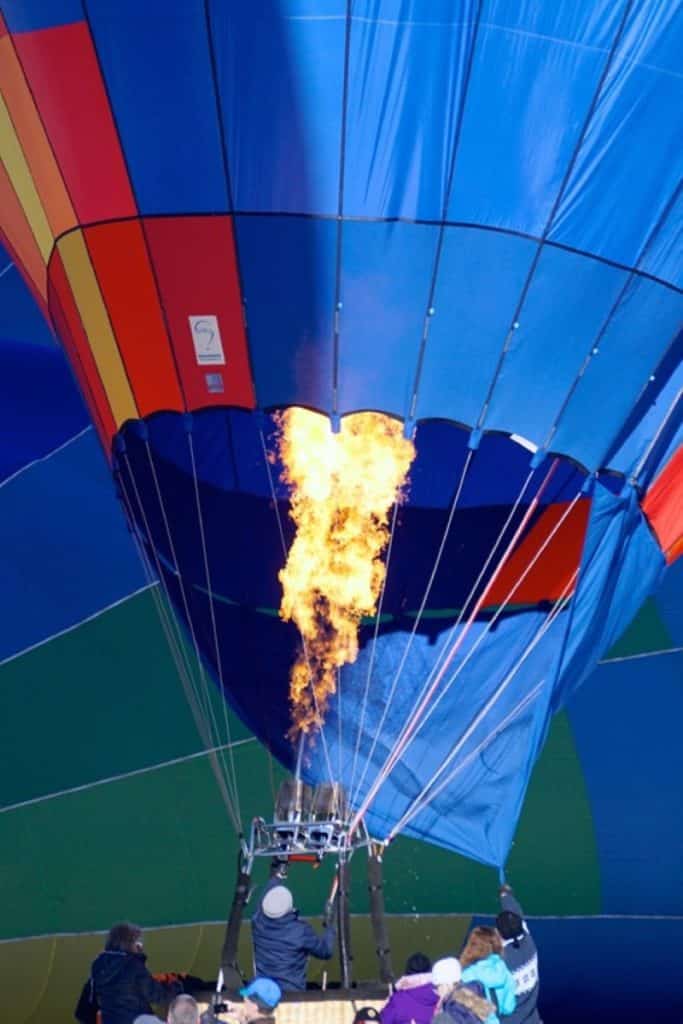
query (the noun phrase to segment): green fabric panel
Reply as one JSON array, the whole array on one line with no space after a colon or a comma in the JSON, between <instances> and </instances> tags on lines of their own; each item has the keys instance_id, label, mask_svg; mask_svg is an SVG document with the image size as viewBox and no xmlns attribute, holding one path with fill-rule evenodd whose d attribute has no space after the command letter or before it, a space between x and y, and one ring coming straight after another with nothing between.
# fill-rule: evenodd
<instances>
[{"instance_id":1,"label":"green fabric panel","mask_svg":"<svg viewBox=\"0 0 683 1024\"><path fill-rule=\"evenodd\" d=\"M638 654L668 649L674 645L672 638L659 612L654 598L649 598L643 605L631 624L605 656L604 660L620 657L628 657Z\"/></svg>"},{"instance_id":2,"label":"green fabric panel","mask_svg":"<svg viewBox=\"0 0 683 1024\"><path fill-rule=\"evenodd\" d=\"M0 666L3 713L0 717L0 748L10 769L0 773L0 805L5 805L196 752L206 746L200 740L150 591L146 591L72 630ZM214 683L207 679L220 742L227 741L223 707ZM247 736L248 732L235 716L229 715L232 739ZM197 686L200 678L195 660L191 662Z\"/></svg>"},{"instance_id":3,"label":"green fabric panel","mask_svg":"<svg viewBox=\"0 0 683 1024\"><path fill-rule=\"evenodd\" d=\"M113 920L128 916L147 926L224 919L231 899L238 845L222 804L208 758L201 757L0 814L2 937L107 929ZM149 593L143 594L0 668L0 685L11 710L0 727L7 768L2 772L3 804L108 777L197 751L201 745ZM567 719L558 715L534 774L509 865L510 876L531 913L593 913L599 910L599 882L590 811ZM385 893L388 913L398 914L496 912L497 875L491 869L426 844L399 838L385 856ZM255 741L234 750L244 824L255 814L270 816L281 771ZM332 863L315 872L307 865L293 865L290 877L303 913L319 915L330 886ZM363 854L353 860L352 910L362 913L367 909L366 866ZM266 880L267 862L257 862L254 882ZM31 693L31 730L28 736L26 693ZM234 735L245 736L245 729L232 718Z\"/></svg>"}]
</instances>

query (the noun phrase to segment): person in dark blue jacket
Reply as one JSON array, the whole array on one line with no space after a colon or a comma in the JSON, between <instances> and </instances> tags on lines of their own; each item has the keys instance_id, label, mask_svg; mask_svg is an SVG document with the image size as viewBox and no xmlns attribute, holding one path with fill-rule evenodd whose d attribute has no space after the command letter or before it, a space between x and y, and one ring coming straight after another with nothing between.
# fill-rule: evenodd
<instances>
[{"instance_id":1,"label":"person in dark blue jacket","mask_svg":"<svg viewBox=\"0 0 683 1024\"><path fill-rule=\"evenodd\" d=\"M167 1003L183 991L183 984L180 980L158 981L147 971L141 929L124 921L114 926L110 930L104 950L93 962L90 976L75 1012L76 1019L82 1022L92 1020L100 1009L102 1024L132 1024L139 1015L152 1014L152 1003Z\"/></svg>"},{"instance_id":2,"label":"person in dark blue jacket","mask_svg":"<svg viewBox=\"0 0 683 1024\"><path fill-rule=\"evenodd\" d=\"M522 908L509 885L505 884L500 889L501 912L496 919L496 926L503 940L503 957L514 979L516 996L516 1010L506 1019L505 1024L542 1024L537 1005L539 990L539 977L537 948L524 919Z\"/></svg>"},{"instance_id":3,"label":"person in dark blue jacket","mask_svg":"<svg viewBox=\"0 0 683 1024\"><path fill-rule=\"evenodd\" d=\"M276 876L267 883L258 909L252 918L252 936L256 974L275 980L283 991L303 991L306 987L306 969L309 955L325 961L333 956L335 942L335 927L330 923L325 924L322 935L318 935L309 924L299 919L290 890L282 883L282 879Z\"/></svg>"}]
</instances>

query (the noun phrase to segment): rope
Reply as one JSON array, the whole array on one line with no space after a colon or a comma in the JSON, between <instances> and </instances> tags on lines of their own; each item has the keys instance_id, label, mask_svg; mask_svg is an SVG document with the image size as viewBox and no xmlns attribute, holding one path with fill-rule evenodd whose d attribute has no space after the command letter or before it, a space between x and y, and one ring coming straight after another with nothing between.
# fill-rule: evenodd
<instances>
[{"instance_id":1,"label":"rope","mask_svg":"<svg viewBox=\"0 0 683 1024\"><path fill-rule=\"evenodd\" d=\"M182 601L190 634L206 705L208 711L207 720L213 728L216 736L220 738L220 733L216 720L208 682L199 647L182 574L181 574L168 518L149 441L145 439L145 448L153 479L156 493L173 562L173 570L178 579ZM236 812L237 802L231 797L231 805L233 821L236 831L240 833L240 824ZM231 781L223 753L221 759L223 764L224 782L227 788ZM165 579L162 571L160 579Z\"/></svg>"},{"instance_id":2,"label":"rope","mask_svg":"<svg viewBox=\"0 0 683 1024\"><path fill-rule=\"evenodd\" d=\"M452 661L465 639L491 588L500 574L524 529L536 510L542 496L557 468L559 459L555 458L537 492L516 530L494 572L471 612L463 629L457 638L430 686L406 724L398 741L389 755L382 769L371 786L367 795L351 823L350 834L352 836L373 799L397 762L413 734L426 707Z\"/></svg>"},{"instance_id":3,"label":"rope","mask_svg":"<svg viewBox=\"0 0 683 1024\"><path fill-rule=\"evenodd\" d=\"M394 507L384 576L378 605L366 679L361 707L361 712L354 751L349 786L349 795L350 799L353 789L359 752L365 718L370 685L376 651L376 647L380 625L391 557L399 504L396 500Z\"/></svg>"},{"instance_id":4,"label":"rope","mask_svg":"<svg viewBox=\"0 0 683 1024\"><path fill-rule=\"evenodd\" d=\"M427 603L441 561L455 513L474 452L470 448L450 507L449 513L435 561L417 615L401 660L394 676L386 702L368 754L365 759L364 768L359 783L354 792L352 804L359 798L366 775L396 692L398 683ZM362 725L364 721L365 704L369 685L369 674L364 699L363 715L359 729L359 745ZM425 684L429 684L429 675Z\"/></svg>"},{"instance_id":5,"label":"rope","mask_svg":"<svg viewBox=\"0 0 683 1024\"><path fill-rule=\"evenodd\" d=\"M231 775L234 791L237 816L241 827L241 809L239 797L239 789L233 751L231 730L227 708L226 693L216 619L203 517L201 505L192 432L188 430L187 435L192 468L195 498L206 582L209 599L210 616L216 657L216 663L221 691L221 704L223 711L229 754Z\"/></svg>"},{"instance_id":6,"label":"rope","mask_svg":"<svg viewBox=\"0 0 683 1024\"><path fill-rule=\"evenodd\" d=\"M169 606L165 609L160 601L155 604L184 691L200 735L208 749L212 751L210 757L218 787L235 830L239 832L239 823L236 818L234 802L228 784L224 761L222 772L217 753L220 744L215 741L221 738L217 729L212 733L209 717L202 705L199 689L196 685L179 628L170 612L171 603L170 596L153 539L148 520L129 458L124 450L123 456L147 535L149 547L154 556L160 585L164 590ZM144 571L153 579L154 574L146 552L139 538L132 506L122 473L118 475L126 510ZM171 625L172 621L178 631L178 636L174 635ZM195 652L201 671L201 665L195 645ZM182 580L178 571L181 588L184 594Z\"/></svg>"},{"instance_id":7,"label":"rope","mask_svg":"<svg viewBox=\"0 0 683 1024\"><path fill-rule=\"evenodd\" d=\"M504 609L510 604L513 596L529 574L562 526L581 497L583 492L579 491L556 524L543 543L536 552L503 600L475 642L426 713L419 727L418 731L424 727L436 710L457 678L464 669L503 613ZM417 731L412 740L416 739Z\"/></svg>"},{"instance_id":8,"label":"rope","mask_svg":"<svg viewBox=\"0 0 683 1024\"><path fill-rule=\"evenodd\" d=\"M452 762L479 725L504 694L521 667L553 624L570 599L572 588L579 570L575 570L563 589L559 601L546 617L533 639L526 647L517 661L483 707L477 714L460 738L444 762L439 766L409 809L392 830L388 838L392 838L425 804L425 798L431 788ZM452 780L453 775L446 779L427 799L427 803L432 802ZM482 745L487 745L493 737L503 726L499 724ZM541 690L544 680L531 692L535 695L536 691ZM528 703L530 695L526 694L522 703ZM416 811L415 806L420 805Z\"/></svg>"}]
</instances>

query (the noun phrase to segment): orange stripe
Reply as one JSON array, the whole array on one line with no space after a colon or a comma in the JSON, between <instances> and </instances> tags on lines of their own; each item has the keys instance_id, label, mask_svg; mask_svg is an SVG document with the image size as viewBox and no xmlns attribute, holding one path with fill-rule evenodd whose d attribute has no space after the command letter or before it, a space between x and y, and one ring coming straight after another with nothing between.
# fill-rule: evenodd
<instances>
[{"instance_id":1,"label":"orange stripe","mask_svg":"<svg viewBox=\"0 0 683 1024\"><path fill-rule=\"evenodd\" d=\"M509 598L509 604L534 604L544 601L554 601L560 598L568 580L579 566L590 506L590 499L582 498L576 504L523 581ZM487 597L486 606L502 604L506 599L566 511L569 503L558 503L547 507L505 566Z\"/></svg>"},{"instance_id":2,"label":"orange stripe","mask_svg":"<svg viewBox=\"0 0 683 1024\"><path fill-rule=\"evenodd\" d=\"M3 230L18 259L25 274L29 278L44 302L47 298L47 282L46 267L31 228L4 166L0 163L0 209L2 213L2 224Z\"/></svg>"},{"instance_id":3,"label":"orange stripe","mask_svg":"<svg viewBox=\"0 0 683 1024\"><path fill-rule=\"evenodd\" d=\"M14 126L54 237L76 225L76 217L55 158L39 116L10 36L6 35L0 39L0 90L4 95Z\"/></svg>"},{"instance_id":4,"label":"orange stripe","mask_svg":"<svg viewBox=\"0 0 683 1024\"><path fill-rule=\"evenodd\" d=\"M180 411L185 409L174 364L171 345L167 335L141 225L137 220L96 226L85 230L85 238L110 319L141 417L162 409Z\"/></svg>"},{"instance_id":5,"label":"orange stripe","mask_svg":"<svg viewBox=\"0 0 683 1024\"><path fill-rule=\"evenodd\" d=\"M672 563L683 554L683 446L681 444L648 491L642 506L645 513L657 537L668 564Z\"/></svg>"}]
</instances>

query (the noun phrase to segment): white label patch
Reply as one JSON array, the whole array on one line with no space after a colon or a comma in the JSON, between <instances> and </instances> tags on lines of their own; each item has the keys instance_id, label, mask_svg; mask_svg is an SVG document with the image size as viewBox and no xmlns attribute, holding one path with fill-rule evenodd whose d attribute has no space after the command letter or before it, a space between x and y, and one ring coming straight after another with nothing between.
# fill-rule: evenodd
<instances>
[{"instance_id":1,"label":"white label patch","mask_svg":"<svg viewBox=\"0 0 683 1024\"><path fill-rule=\"evenodd\" d=\"M217 318L214 314L205 316L189 316L189 321L196 358L198 365L225 365L225 358Z\"/></svg>"}]
</instances>

